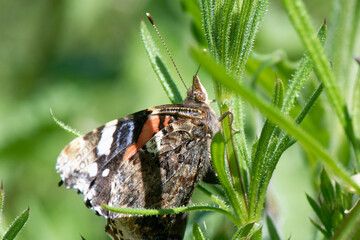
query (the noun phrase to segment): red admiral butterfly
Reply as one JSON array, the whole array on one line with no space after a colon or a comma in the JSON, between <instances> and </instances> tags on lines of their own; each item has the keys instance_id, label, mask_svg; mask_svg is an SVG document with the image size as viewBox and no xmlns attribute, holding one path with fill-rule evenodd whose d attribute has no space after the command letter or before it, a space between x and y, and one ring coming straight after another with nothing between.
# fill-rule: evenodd
<instances>
[{"instance_id":1,"label":"red admiral butterfly","mask_svg":"<svg viewBox=\"0 0 360 240\"><path fill-rule=\"evenodd\" d=\"M150 108L110 122L82 136L75 139L64 148L58 157L56 167L66 188L74 188L83 194L86 206L94 210L98 214L107 218L106 232L115 239L182 239L183 231L178 229L185 227L186 219L185 215L173 215L142 217L110 212L102 207L102 204L126 208L172 208L187 205L198 182L211 167L210 150L211 138L220 130L220 124L213 109L210 105L206 91L200 82L196 74L193 78L193 85L187 92L187 97L182 104L163 105Z\"/></svg>"}]
</instances>

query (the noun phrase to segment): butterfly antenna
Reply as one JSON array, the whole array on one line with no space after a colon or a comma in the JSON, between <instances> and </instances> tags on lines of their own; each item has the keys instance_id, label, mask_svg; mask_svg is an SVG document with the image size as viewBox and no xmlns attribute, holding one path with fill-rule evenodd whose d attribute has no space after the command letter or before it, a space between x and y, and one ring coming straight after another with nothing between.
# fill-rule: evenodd
<instances>
[{"instance_id":1,"label":"butterfly antenna","mask_svg":"<svg viewBox=\"0 0 360 240\"><path fill-rule=\"evenodd\" d=\"M199 70L200 70L201 65L200 64L195 74L196 75L198 75Z\"/></svg>"},{"instance_id":2,"label":"butterfly antenna","mask_svg":"<svg viewBox=\"0 0 360 240\"><path fill-rule=\"evenodd\" d=\"M181 75L169 50L163 38L155 24L153 19L151 15L148 13L146 13L146 15L150 22L153 26L162 42L172 62L175 68L177 73L180 78L186 89L188 89Z\"/></svg>"}]
</instances>

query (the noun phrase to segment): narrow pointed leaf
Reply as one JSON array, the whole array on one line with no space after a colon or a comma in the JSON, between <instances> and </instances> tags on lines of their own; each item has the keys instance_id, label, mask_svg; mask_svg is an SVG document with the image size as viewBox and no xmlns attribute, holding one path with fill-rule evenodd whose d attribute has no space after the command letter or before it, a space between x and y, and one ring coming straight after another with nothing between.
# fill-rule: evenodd
<instances>
[{"instance_id":1,"label":"narrow pointed leaf","mask_svg":"<svg viewBox=\"0 0 360 240\"><path fill-rule=\"evenodd\" d=\"M320 231L323 233L321 234L325 234L323 235L327 237L325 238L330 238L331 236L332 235L325 230L318 224L313 220L310 218L310 222Z\"/></svg>"},{"instance_id":2,"label":"narrow pointed leaf","mask_svg":"<svg viewBox=\"0 0 360 240\"><path fill-rule=\"evenodd\" d=\"M308 78L313 68L313 63L311 59L308 54L307 52L304 57L301 59L298 67L295 72L293 77L290 82L287 88L284 99L284 103L281 110L284 114L288 114L291 108L293 108L294 103L296 98L301 90L304 84ZM317 35L322 45L324 44L326 38L327 32L327 28L325 22L320 29Z\"/></svg>"},{"instance_id":3,"label":"narrow pointed leaf","mask_svg":"<svg viewBox=\"0 0 360 240\"><path fill-rule=\"evenodd\" d=\"M225 152L225 142L223 137L220 133L216 133L212 140L211 149L211 153L212 161L214 169L218 175L219 180L232 207L236 213L238 217L243 218L241 219L246 219L245 210L245 205L240 205L240 201L238 196L228 178L225 168L225 160L224 156Z\"/></svg>"},{"instance_id":4,"label":"narrow pointed leaf","mask_svg":"<svg viewBox=\"0 0 360 240\"><path fill-rule=\"evenodd\" d=\"M268 228L269 235L271 240L279 240L281 239L276 229L275 225L270 217L267 214L266 218L266 221Z\"/></svg>"},{"instance_id":5,"label":"narrow pointed leaf","mask_svg":"<svg viewBox=\"0 0 360 240\"><path fill-rule=\"evenodd\" d=\"M323 196L325 201L327 204L331 204L335 199L335 195L333 186L332 185L331 181L325 170L323 169L320 176L321 182L320 187L322 195Z\"/></svg>"},{"instance_id":6,"label":"narrow pointed leaf","mask_svg":"<svg viewBox=\"0 0 360 240\"><path fill-rule=\"evenodd\" d=\"M206 239L204 234L202 230L198 225L196 222L194 222L193 227L193 239L196 240L204 240Z\"/></svg>"},{"instance_id":7,"label":"narrow pointed leaf","mask_svg":"<svg viewBox=\"0 0 360 240\"><path fill-rule=\"evenodd\" d=\"M14 220L14 221L9 227L6 231L6 232L2 238L4 240L11 240L15 238L24 226L27 221L28 221L29 215L29 208L25 210Z\"/></svg>"},{"instance_id":8,"label":"narrow pointed leaf","mask_svg":"<svg viewBox=\"0 0 360 240\"><path fill-rule=\"evenodd\" d=\"M78 137L82 135L78 130L74 129L68 125L67 125L61 121L56 118L53 113L51 109L50 108L50 113L52 118L56 124L66 131L72 134L77 137Z\"/></svg>"},{"instance_id":9,"label":"narrow pointed leaf","mask_svg":"<svg viewBox=\"0 0 360 240\"><path fill-rule=\"evenodd\" d=\"M319 219L323 218L322 217L322 215L320 207L314 199L312 198L307 194L306 195L307 199L310 205L316 214Z\"/></svg>"},{"instance_id":10,"label":"narrow pointed leaf","mask_svg":"<svg viewBox=\"0 0 360 240\"><path fill-rule=\"evenodd\" d=\"M242 226L237 230L232 239L234 240L241 239L246 239L251 231L255 223L253 222L247 224L243 226Z\"/></svg>"}]
</instances>

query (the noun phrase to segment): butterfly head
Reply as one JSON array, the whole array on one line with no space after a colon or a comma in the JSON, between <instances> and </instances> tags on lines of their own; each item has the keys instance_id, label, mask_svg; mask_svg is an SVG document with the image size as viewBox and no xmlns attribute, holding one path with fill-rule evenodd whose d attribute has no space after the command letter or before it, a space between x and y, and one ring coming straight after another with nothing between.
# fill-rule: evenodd
<instances>
[{"instance_id":1,"label":"butterfly head","mask_svg":"<svg viewBox=\"0 0 360 240\"><path fill-rule=\"evenodd\" d=\"M194 101L200 103L204 103L208 104L209 102L207 93L205 89L201 83L199 77L196 75L194 75L193 78L193 82L192 87L188 89L187 93L187 97L186 100Z\"/></svg>"}]
</instances>

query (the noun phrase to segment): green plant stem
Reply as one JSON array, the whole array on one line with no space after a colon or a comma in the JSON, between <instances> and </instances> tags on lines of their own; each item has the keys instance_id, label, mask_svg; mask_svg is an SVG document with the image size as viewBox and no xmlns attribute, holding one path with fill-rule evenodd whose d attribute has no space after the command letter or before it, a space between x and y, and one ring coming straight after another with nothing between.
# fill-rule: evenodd
<instances>
[{"instance_id":1,"label":"green plant stem","mask_svg":"<svg viewBox=\"0 0 360 240\"><path fill-rule=\"evenodd\" d=\"M133 215L137 215L142 216L142 215L149 216L159 215L176 214L187 212L198 211L212 211L220 213L226 216L232 220L235 224L239 224L239 220L233 215L230 212L220 208L216 207L209 206L203 205L190 206L182 207L167 209L140 209L126 208L122 208L114 207L103 204L103 207L108 210L114 212Z\"/></svg>"}]
</instances>

